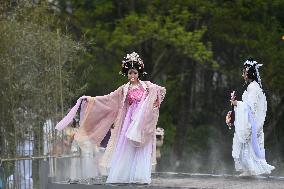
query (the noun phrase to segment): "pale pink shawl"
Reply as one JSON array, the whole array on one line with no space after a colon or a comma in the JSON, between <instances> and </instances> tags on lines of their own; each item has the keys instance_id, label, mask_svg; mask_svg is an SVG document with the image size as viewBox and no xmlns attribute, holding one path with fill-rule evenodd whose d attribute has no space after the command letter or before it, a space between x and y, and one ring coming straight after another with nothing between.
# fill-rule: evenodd
<instances>
[{"instance_id":1,"label":"pale pink shawl","mask_svg":"<svg viewBox=\"0 0 284 189\"><path fill-rule=\"evenodd\" d=\"M126 97L129 86L129 82L108 95L103 96L91 97L87 97L87 101L83 108L81 112L81 122L79 130L75 136L75 138L79 144L81 148L84 148L84 144L90 142L95 144L99 146L101 142L106 135L111 128L111 132L111 136L109 141L104 155L102 160L100 164L106 168L115 147L125 115L127 106L126 105ZM140 120L138 124L138 128L143 128L139 130L141 138L137 142L138 146L142 146L149 141L149 139L153 138L153 147L152 158L154 164L156 161L156 155L155 151L156 147L156 143L155 132L159 114L159 108L154 108L153 105L157 99L160 105L166 93L166 89L148 81L140 81L143 87L147 90L148 94L144 101L143 116ZM113 129L110 127L113 125Z\"/></svg>"}]
</instances>

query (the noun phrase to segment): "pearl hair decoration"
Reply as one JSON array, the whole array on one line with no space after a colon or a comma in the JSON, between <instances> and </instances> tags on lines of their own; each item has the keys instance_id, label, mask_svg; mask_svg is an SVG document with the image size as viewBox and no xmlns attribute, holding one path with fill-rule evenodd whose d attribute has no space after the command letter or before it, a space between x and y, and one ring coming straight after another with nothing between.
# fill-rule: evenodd
<instances>
[{"instance_id":1,"label":"pearl hair decoration","mask_svg":"<svg viewBox=\"0 0 284 189\"><path fill-rule=\"evenodd\" d=\"M122 61L122 68L125 69L123 68L127 69L134 68L134 64L137 65L138 63L138 71L142 72L144 68L144 64L143 61L136 52L132 52L131 54L127 54ZM123 73L122 71L118 72L122 75L126 76L126 73ZM142 74L144 75L148 73L144 72Z\"/></svg>"},{"instance_id":2,"label":"pearl hair decoration","mask_svg":"<svg viewBox=\"0 0 284 189\"><path fill-rule=\"evenodd\" d=\"M126 63L131 62L133 68L133 66L134 62L138 63L140 65L139 69L144 68L144 65L142 60L136 52L132 52L131 54L127 54L127 55L122 62L122 67L129 68L127 67L126 67Z\"/></svg>"},{"instance_id":3,"label":"pearl hair decoration","mask_svg":"<svg viewBox=\"0 0 284 189\"><path fill-rule=\"evenodd\" d=\"M250 67L255 66L255 68L257 76L258 82L261 88L262 88L261 80L259 72L259 68L264 65L262 64L258 64L255 60L254 62L253 58L250 58L244 62L244 65L248 65L250 66L246 67L246 71L248 71Z\"/></svg>"}]
</instances>

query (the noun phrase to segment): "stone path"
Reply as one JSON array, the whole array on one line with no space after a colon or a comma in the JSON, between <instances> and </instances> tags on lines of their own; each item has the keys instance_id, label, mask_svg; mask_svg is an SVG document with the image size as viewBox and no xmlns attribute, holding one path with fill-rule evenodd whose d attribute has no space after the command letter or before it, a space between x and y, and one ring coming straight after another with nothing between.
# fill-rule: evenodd
<instances>
[{"instance_id":1,"label":"stone path","mask_svg":"<svg viewBox=\"0 0 284 189\"><path fill-rule=\"evenodd\" d=\"M149 185L123 184L105 184L106 177L104 177L81 180L74 182L67 181L53 184L54 187L47 187L50 189L65 188L74 189L89 188L87 189L100 188L126 188L124 189L145 188L153 189L155 188L159 189L164 188L178 188L201 189L271 189L284 189L284 177L263 176L251 177L242 177L230 175L220 175L202 174L174 173L169 172L165 173L154 173L152 176L152 183Z\"/></svg>"}]
</instances>

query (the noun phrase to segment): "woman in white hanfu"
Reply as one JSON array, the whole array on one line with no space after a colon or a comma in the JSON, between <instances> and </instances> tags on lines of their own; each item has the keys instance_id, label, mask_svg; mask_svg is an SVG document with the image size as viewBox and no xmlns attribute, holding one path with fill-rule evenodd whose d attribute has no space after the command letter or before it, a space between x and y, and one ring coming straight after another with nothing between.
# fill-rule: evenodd
<instances>
[{"instance_id":1,"label":"woman in white hanfu","mask_svg":"<svg viewBox=\"0 0 284 189\"><path fill-rule=\"evenodd\" d=\"M234 105L235 115L235 131L233 140L233 144L232 155L235 162L235 166L236 170L242 172L239 176L245 176L265 174L270 174L275 167L270 165L266 162L265 156L264 141L264 136L263 127L266 115L267 108L267 104L266 97L262 89L261 80L259 74L258 68L263 65L257 63L251 57L244 63L243 76L245 81L246 89L242 96L242 101L232 100L230 102ZM228 112L226 120L227 124L230 120L232 116Z\"/></svg>"}]
</instances>

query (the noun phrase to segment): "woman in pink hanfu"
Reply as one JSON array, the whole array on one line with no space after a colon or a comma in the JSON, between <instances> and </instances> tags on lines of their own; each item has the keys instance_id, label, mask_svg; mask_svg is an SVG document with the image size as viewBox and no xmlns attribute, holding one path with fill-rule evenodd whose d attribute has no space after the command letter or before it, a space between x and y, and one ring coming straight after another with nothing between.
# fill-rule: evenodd
<instances>
[{"instance_id":1,"label":"woman in pink hanfu","mask_svg":"<svg viewBox=\"0 0 284 189\"><path fill-rule=\"evenodd\" d=\"M156 164L156 138L155 134L159 113L159 107L166 93L166 89L148 81L142 81L138 78L144 74L144 65L138 54L134 52L127 55L122 62L122 75L128 76L129 82L123 85L113 92L107 95L103 96L90 97L86 96L81 97L65 118L58 123L56 127L59 130L63 129L68 122L76 113L81 103L80 122L80 127L75 136L75 140L79 143L80 147L83 148L91 143L99 146L101 142L109 130L111 130L111 136L102 159L100 161L100 166L107 168L108 174L107 183L138 183L149 184L151 181L151 171L152 165ZM115 125L112 130L111 125Z\"/></svg>"}]
</instances>

